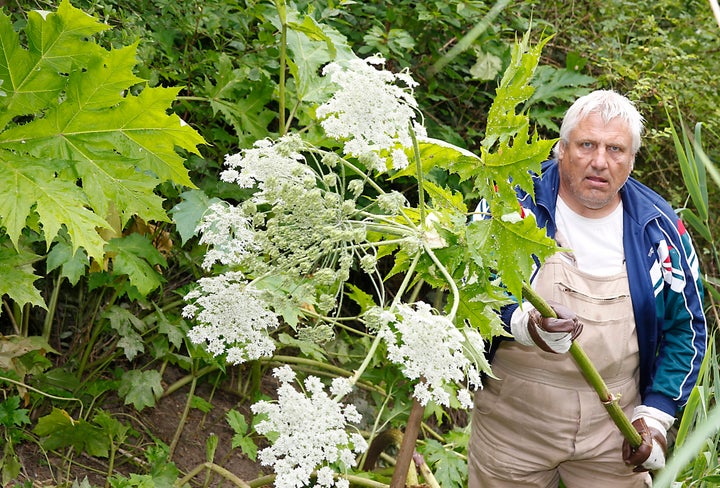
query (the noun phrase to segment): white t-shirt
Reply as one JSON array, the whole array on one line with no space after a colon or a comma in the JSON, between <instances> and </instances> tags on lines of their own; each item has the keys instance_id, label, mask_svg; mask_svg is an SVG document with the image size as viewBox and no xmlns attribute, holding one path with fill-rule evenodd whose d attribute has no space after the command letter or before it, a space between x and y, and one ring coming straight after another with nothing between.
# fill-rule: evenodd
<instances>
[{"instance_id":1,"label":"white t-shirt","mask_svg":"<svg viewBox=\"0 0 720 488\"><path fill-rule=\"evenodd\" d=\"M608 276L622 272L624 267L623 224L623 206L621 202L611 214L600 218L588 218L575 213L558 195L555 216L558 231L565 241L563 245L570 248L575 258L578 269L591 274L601 276Z\"/></svg>"}]
</instances>

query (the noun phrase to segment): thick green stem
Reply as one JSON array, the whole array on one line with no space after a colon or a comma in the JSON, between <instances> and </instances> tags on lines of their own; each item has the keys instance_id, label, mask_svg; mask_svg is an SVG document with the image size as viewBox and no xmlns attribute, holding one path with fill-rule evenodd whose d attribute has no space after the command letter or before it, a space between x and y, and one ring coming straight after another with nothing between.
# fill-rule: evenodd
<instances>
[{"instance_id":1,"label":"thick green stem","mask_svg":"<svg viewBox=\"0 0 720 488\"><path fill-rule=\"evenodd\" d=\"M228 470L218 465L211 462L206 462L197 466L184 477L175 483L176 488L185 486L196 476L206 470L214 472L220 475L228 481L232 482L236 487L245 488L249 488L252 486Z\"/></svg>"},{"instance_id":2,"label":"thick green stem","mask_svg":"<svg viewBox=\"0 0 720 488\"><path fill-rule=\"evenodd\" d=\"M433 251L432 251L425 242L424 247L427 253L438 268L445 278L451 290L453 301L450 312L446 315L450 321L454 322L457 311L459 307L460 299L459 290L455 281L446 268L439 260Z\"/></svg>"},{"instance_id":3,"label":"thick green stem","mask_svg":"<svg viewBox=\"0 0 720 488\"><path fill-rule=\"evenodd\" d=\"M611 393L590 359L578 343L573 341L569 351L587 381L595 390L610 416L624 437L632 447L639 447L642 442L641 436L633 426L619 405L619 398ZM545 317L556 317L554 310L528 285L524 283L522 291L523 297L529 302Z\"/></svg>"}]
</instances>

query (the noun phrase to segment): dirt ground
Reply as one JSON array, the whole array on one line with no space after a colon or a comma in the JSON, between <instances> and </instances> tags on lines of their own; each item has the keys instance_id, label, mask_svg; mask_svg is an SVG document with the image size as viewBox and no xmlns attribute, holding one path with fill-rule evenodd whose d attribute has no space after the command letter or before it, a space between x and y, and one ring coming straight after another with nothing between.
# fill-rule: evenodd
<instances>
[{"instance_id":1,"label":"dirt ground","mask_svg":"<svg viewBox=\"0 0 720 488\"><path fill-rule=\"evenodd\" d=\"M269 469L249 459L239 449L230 449L234 433L226 421L226 414L231 408L244 413L249 420L248 408L240 402L239 396L219 389L213 391L208 385L200 385L194 394L212 403L212 409L206 413L194 408L189 411L188 418L172 458L183 476L206 461L206 443L209 436L214 433L219 439L214 462L237 477L248 482L270 473ZM160 400L154 408L146 408L139 412L120 403L111 411L116 412L116 417L142 435L128 441L118 453L115 461L116 473L121 472L127 476L131 473L144 473L143 468L138 466L142 461L137 459L137 454L142 454L142 449L153 444L155 437L170 445L178 427L186 402L189 390L187 386ZM75 455L68 471L68 463L59 457L44 453L35 442L27 442L16 449L23 468L18 480L3 488L29 488L27 482L31 482L33 488L48 488L58 486L71 486L76 480L79 484L86 478L92 487L106 487L108 465L106 459L99 460L83 454ZM208 486L217 488L238 486L219 474L214 473ZM191 486L202 486L206 483L207 469L190 480ZM136 450L133 446L141 446Z\"/></svg>"}]
</instances>

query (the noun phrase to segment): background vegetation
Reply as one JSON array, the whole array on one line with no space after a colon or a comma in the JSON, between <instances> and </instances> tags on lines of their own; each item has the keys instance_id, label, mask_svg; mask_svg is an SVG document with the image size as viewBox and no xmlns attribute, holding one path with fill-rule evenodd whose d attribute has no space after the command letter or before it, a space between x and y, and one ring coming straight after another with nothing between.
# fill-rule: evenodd
<instances>
[{"instance_id":1,"label":"background vegetation","mask_svg":"<svg viewBox=\"0 0 720 488\"><path fill-rule=\"evenodd\" d=\"M154 188L174 222L137 215L122 221L122 236L144 236L130 254L143 259L133 267L112 266L105 269L71 269L43 260L35 265L40 293L48 308L21 306L4 296L0 333L18 337L5 355L0 425L5 441L2 464L3 484L30 486L31 475L23 468L22 445L35 444L47 464L60 462L61 468L52 470L55 485L77 482L79 461L84 455L103 460L98 472L114 475L113 486L138 486L142 475L171 484L183 476L173 463L184 421L191 410L210 411L214 397L196 395L201 384L233 391L239 404L254 399L269 364L257 363L229 369L184 339L188 326L180 314L187 285L202 275L200 268L204 249L193 235L192 206L175 207L182 200L206 204L214 198L243 201L247 194L218 178L225 155L251 146L255 140L280 135L292 127L302 127L311 116L309 104L290 105L280 114L279 91L280 50L278 13L271 3L231 0L74 0L71 4L113 27L94 35L102 46L118 48L138 42L134 73L150 87L181 87L171 109L208 143L179 149L190 179L202 192L187 193L189 185L168 178ZM648 121L648 134L636 164L636 176L657 189L677 207L698 211L683 180L667 113L676 124L704 122L704 149L710 161L717 158L720 106L715 85L720 67L720 31L705 0L541 2L400 0L394 2L298 1L297 10L334 29L334 35L360 55L382 52L393 72L407 67L420 84L416 92L430 134L478 153L499 78L509 63L512 44L528 30L536 37L551 35L535 79L536 92L525 107L541 135L554 138L559 118L572 100L593 88L613 88L637 100ZM144 435L137 426L110 412L129 406L133 416L153 408L160 398L179 390L188 391L182 419L167 445L157 442L130 444ZM451 411L435 429L443 438L428 432L429 458L447 480L462 479L454 470L462 462L464 415ZM720 275L713 239L718 219L712 211L694 235L708 277ZM237 456L254 456L255 443L247 419L236 413L229 416ZM16 30L26 27L30 9L57 11L56 1L3 2ZM82 413L83 429L68 437L67 418L52 407L71 409L78 398L91 407ZM288 100L313 101L313 87L295 85L288 82ZM703 385L708 412L713 401L713 375L707 372ZM709 183L705 206L717 209L717 186ZM434 175L457 185L471 201L473 189L453 180L455 174ZM289 73L325 62L311 59L307 66L288 65ZM716 461L695 469L710 475L717 469ZM406 418L408 405L397 404L397 418ZM458 455L445 455L441 444L451 444ZM207 457L212 461L215 451L209 439ZM140 268L144 278L133 282Z\"/></svg>"}]
</instances>

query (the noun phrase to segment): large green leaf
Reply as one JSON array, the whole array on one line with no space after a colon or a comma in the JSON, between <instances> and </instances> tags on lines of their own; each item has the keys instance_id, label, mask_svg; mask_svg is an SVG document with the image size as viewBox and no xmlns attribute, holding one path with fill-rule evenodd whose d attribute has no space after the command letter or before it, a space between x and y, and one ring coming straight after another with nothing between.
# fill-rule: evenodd
<instances>
[{"instance_id":1,"label":"large green leaf","mask_svg":"<svg viewBox=\"0 0 720 488\"><path fill-rule=\"evenodd\" d=\"M44 302L38 289L33 284L39 277L34 274L33 267L33 263L39 260L39 256L24 250L19 251L5 246L0 246L0 280L0 296L6 295L15 302L23 304L29 303L33 305L44 307Z\"/></svg>"},{"instance_id":2,"label":"large green leaf","mask_svg":"<svg viewBox=\"0 0 720 488\"><path fill-rule=\"evenodd\" d=\"M514 214L498 215L493 214L493 218L474 222L469 225L467 233L468 244L472 251L484 257L489 268L496 270L498 276L511 294L520 298L522 291L522 285L530 275L535 264L534 257L542 261L556 252L558 247L555 241L547 236L545 229L538 228L535 218L531 215L521 219L516 219Z\"/></svg>"},{"instance_id":3,"label":"large green leaf","mask_svg":"<svg viewBox=\"0 0 720 488\"><path fill-rule=\"evenodd\" d=\"M179 150L198 154L197 146L204 142L200 135L169 110L178 93L178 88L150 87L134 74L137 44L117 49L106 50L93 41L93 36L109 27L62 0L56 12L30 12L22 33L16 32L9 17L0 12L0 82L6 95L0 99L0 236L6 234L18 250L24 235L31 230L41 235L49 249L58 236L70 249L53 255L52 268L66 267L62 257L73 261L73 271L63 269L75 282L83 268L78 259L104 260L106 241L117 235L133 216L146 221L168 221L162 198L154 192L159 183L167 182L194 188ZM27 293L36 277L25 271L4 279L17 285L7 293L19 303L42 304L38 294ZM154 287L145 280L141 290L149 290ZM136 267L131 276L138 276Z\"/></svg>"},{"instance_id":4,"label":"large green leaf","mask_svg":"<svg viewBox=\"0 0 720 488\"><path fill-rule=\"evenodd\" d=\"M28 25L25 30L28 42L28 49L23 49L9 17L0 11L0 77L3 81L3 88L9 96L0 103L7 106L0 113L0 127L4 127L14 116L36 112L55 100L63 90L69 73L83 65L85 60L98 54L101 48L92 41L91 36L109 27L70 5L69 0L62 0L57 13L42 13L32 10L28 15Z\"/></svg>"},{"instance_id":5,"label":"large green leaf","mask_svg":"<svg viewBox=\"0 0 720 488\"><path fill-rule=\"evenodd\" d=\"M38 212L48 246L55 238L61 226L65 226L75 248L82 247L92 256L101 257L103 253L104 241L95 228L110 228L107 222L87 208L87 198L80 188L73 182L54 177L54 173L62 166L58 163L50 161L46 162L21 156L9 151L0 150L0 187L4 189L0 194L0 222L5 228L13 243L17 246L19 237L31 212Z\"/></svg>"}]
</instances>

